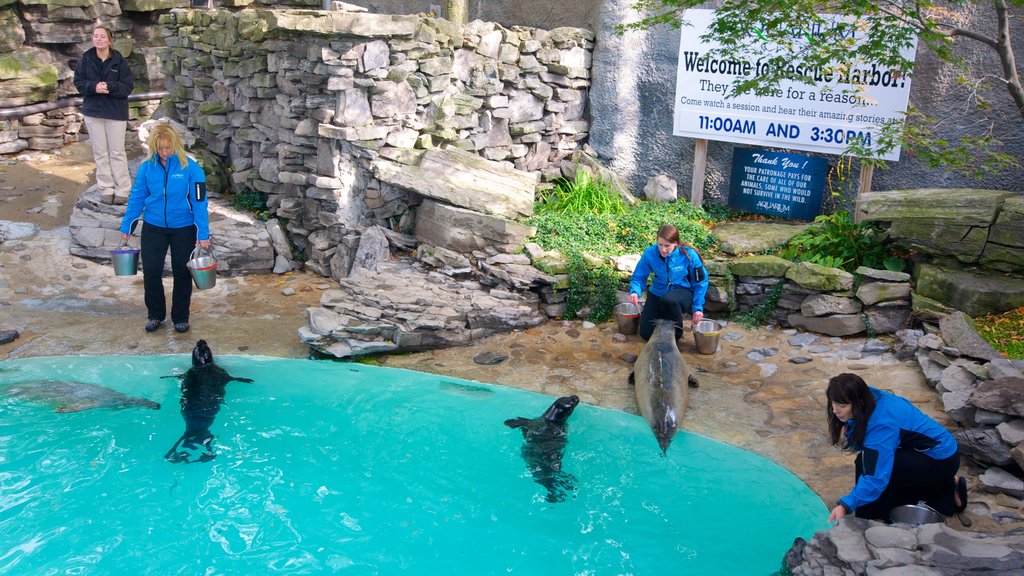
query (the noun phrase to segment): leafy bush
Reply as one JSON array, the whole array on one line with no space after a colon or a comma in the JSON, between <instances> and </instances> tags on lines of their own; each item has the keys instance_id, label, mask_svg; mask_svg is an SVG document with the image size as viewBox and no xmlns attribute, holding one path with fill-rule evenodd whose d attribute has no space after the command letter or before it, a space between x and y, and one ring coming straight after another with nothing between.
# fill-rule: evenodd
<instances>
[{"instance_id":1,"label":"leafy bush","mask_svg":"<svg viewBox=\"0 0 1024 576\"><path fill-rule=\"evenodd\" d=\"M564 255L574 251L609 256L638 253L655 242L658 228L664 223L670 223L678 227L682 242L695 246L702 251L715 245L715 239L702 222L707 220L707 214L700 208L683 201L671 202L650 202L642 201L626 207L624 212L601 216L590 213L569 213L541 212L527 219L524 223L537 228L537 233L533 240L546 250L560 250Z\"/></svg>"},{"instance_id":2,"label":"leafy bush","mask_svg":"<svg viewBox=\"0 0 1024 576\"><path fill-rule=\"evenodd\" d=\"M566 296L566 319L574 319L580 316L595 323L600 323L610 319L617 300L617 290L619 286L618 274L612 266L606 265L596 268L589 267L586 261L579 252L572 252L567 255L569 284Z\"/></svg>"},{"instance_id":3,"label":"leafy bush","mask_svg":"<svg viewBox=\"0 0 1024 576\"><path fill-rule=\"evenodd\" d=\"M259 191L246 187L231 196L232 206L239 211L246 211L255 214L258 219L264 221L269 220L269 210L266 203L266 195Z\"/></svg>"},{"instance_id":4,"label":"leafy bush","mask_svg":"<svg viewBox=\"0 0 1024 576\"><path fill-rule=\"evenodd\" d=\"M561 180L551 189L541 197L540 201L536 206L535 212L539 214L568 214L572 215L585 214L603 215L620 214L626 210L627 206L625 201L602 179L592 177L584 170L577 168L575 180Z\"/></svg>"},{"instance_id":5,"label":"leafy bush","mask_svg":"<svg viewBox=\"0 0 1024 576\"><path fill-rule=\"evenodd\" d=\"M828 267L840 268L852 273L859 266L896 271L902 271L906 265L904 260L896 247L886 245L882 232L872 225L855 223L847 211L840 211L829 215L823 215L815 218L816 225L796 236L778 253L780 257L796 262L812 262Z\"/></svg>"}]
</instances>

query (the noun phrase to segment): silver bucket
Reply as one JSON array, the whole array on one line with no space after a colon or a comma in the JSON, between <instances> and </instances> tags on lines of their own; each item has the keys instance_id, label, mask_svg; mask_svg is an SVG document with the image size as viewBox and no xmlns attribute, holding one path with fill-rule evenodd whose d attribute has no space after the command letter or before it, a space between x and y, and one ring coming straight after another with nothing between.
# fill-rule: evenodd
<instances>
[{"instance_id":1,"label":"silver bucket","mask_svg":"<svg viewBox=\"0 0 1024 576\"><path fill-rule=\"evenodd\" d=\"M203 290L213 288L216 283L216 276L217 260L211 248L207 250L208 254L204 255L200 254L198 245L191 253L187 266L192 276L195 285L198 290Z\"/></svg>"},{"instance_id":2,"label":"silver bucket","mask_svg":"<svg viewBox=\"0 0 1024 576\"><path fill-rule=\"evenodd\" d=\"M614 306L613 313L619 333L626 335L631 335L637 332L641 308L628 302L624 302Z\"/></svg>"},{"instance_id":3,"label":"silver bucket","mask_svg":"<svg viewBox=\"0 0 1024 576\"><path fill-rule=\"evenodd\" d=\"M719 340L721 331L725 326L725 322L713 320L705 319L693 326L693 333L697 351L702 354L713 354L717 352L719 345Z\"/></svg>"},{"instance_id":4,"label":"silver bucket","mask_svg":"<svg viewBox=\"0 0 1024 576\"><path fill-rule=\"evenodd\" d=\"M127 240L122 240L121 245L116 249L111 251L111 256L116 276L132 276L137 274L139 261L140 250L133 248L128 245Z\"/></svg>"},{"instance_id":5,"label":"silver bucket","mask_svg":"<svg viewBox=\"0 0 1024 576\"><path fill-rule=\"evenodd\" d=\"M893 523L900 523L913 525L917 525L933 523L944 523L945 519L941 514L923 502L913 505L902 505L893 508L890 513L890 521Z\"/></svg>"}]
</instances>

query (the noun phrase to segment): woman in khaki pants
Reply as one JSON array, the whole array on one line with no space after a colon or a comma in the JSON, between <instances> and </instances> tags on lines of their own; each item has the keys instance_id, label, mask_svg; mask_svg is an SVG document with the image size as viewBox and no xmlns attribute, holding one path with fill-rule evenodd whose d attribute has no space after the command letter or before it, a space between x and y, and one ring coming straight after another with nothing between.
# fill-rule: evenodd
<instances>
[{"instance_id":1,"label":"woman in khaki pants","mask_svg":"<svg viewBox=\"0 0 1024 576\"><path fill-rule=\"evenodd\" d=\"M92 38L94 47L85 52L79 61L74 74L74 84L83 98L82 110L93 151L96 168L96 181L103 201L114 204L123 204L127 201L131 188L131 182L125 150L125 133L129 116L128 97L134 88L131 72L125 58L112 47L113 35L109 28L99 26L94 29Z\"/></svg>"}]
</instances>

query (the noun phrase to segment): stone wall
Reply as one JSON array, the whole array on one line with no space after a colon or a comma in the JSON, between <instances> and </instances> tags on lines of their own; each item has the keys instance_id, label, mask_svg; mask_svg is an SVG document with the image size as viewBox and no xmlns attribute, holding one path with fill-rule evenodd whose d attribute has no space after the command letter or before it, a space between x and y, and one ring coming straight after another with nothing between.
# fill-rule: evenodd
<instances>
[{"instance_id":1,"label":"stone wall","mask_svg":"<svg viewBox=\"0 0 1024 576\"><path fill-rule=\"evenodd\" d=\"M163 82L157 53L161 42L154 26L156 15L176 6L188 6L185 0L155 0L151 2L106 0L74 0L61 2L0 2L0 110L30 105L48 105L76 97L78 93L73 84L73 73L81 54L91 47L92 29L101 22L113 30L115 38L114 47L124 55L132 68L136 94L163 90ZM0 154L12 154L27 150L53 150L78 140L83 118L77 106L69 105L0 119ZM137 101L130 104L130 127L149 117L158 106L158 101Z\"/></svg>"},{"instance_id":2,"label":"stone wall","mask_svg":"<svg viewBox=\"0 0 1024 576\"><path fill-rule=\"evenodd\" d=\"M284 223L292 244L305 253L307 266L325 276L345 278L352 255L355 234L371 225L412 233L417 227L416 207L427 197L440 194L413 185L402 176L431 173L424 163L445 164L461 150L481 159L491 175L505 171L508 180L520 181L531 196L524 210L530 211L536 176L518 176L516 171L557 173L559 160L570 155L588 135L587 104L593 35L588 30L563 28L549 31L476 22L461 28L429 15L387 15L341 11L247 9L239 12L174 10L159 20L165 29L168 114L188 127L228 164L233 189L249 187L268 194L268 207ZM483 214L487 206L458 206ZM469 182L481 173L473 170L462 179ZM442 188L466 185L441 180ZM431 157L429 150L449 150Z\"/></svg>"}]
</instances>

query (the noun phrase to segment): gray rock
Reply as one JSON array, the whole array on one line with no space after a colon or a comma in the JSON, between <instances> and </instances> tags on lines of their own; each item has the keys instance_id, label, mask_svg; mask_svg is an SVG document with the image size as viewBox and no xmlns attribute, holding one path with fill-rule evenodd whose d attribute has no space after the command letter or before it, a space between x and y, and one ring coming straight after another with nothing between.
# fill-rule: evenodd
<instances>
[{"instance_id":1,"label":"gray rock","mask_svg":"<svg viewBox=\"0 0 1024 576\"><path fill-rule=\"evenodd\" d=\"M4 329L0 331L0 345L7 344L16 340L20 337L20 333L16 330L12 329Z\"/></svg>"},{"instance_id":2,"label":"gray rock","mask_svg":"<svg viewBox=\"0 0 1024 576\"><path fill-rule=\"evenodd\" d=\"M790 358L788 362L799 365L811 362L813 358L806 356L795 356Z\"/></svg>"},{"instance_id":3,"label":"gray rock","mask_svg":"<svg viewBox=\"0 0 1024 576\"><path fill-rule=\"evenodd\" d=\"M872 338L867 340L861 350L862 355L866 356L879 355L883 354L892 350L892 346L886 342L875 338Z\"/></svg>"},{"instance_id":4,"label":"gray rock","mask_svg":"<svg viewBox=\"0 0 1024 576\"><path fill-rule=\"evenodd\" d=\"M1024 443L1024 419L1014 419L1009 421L1001 423L996 426L996 430L1003 441L1012 446L1017 446Z\"/></svg>"},{"instance_id":5,"label":"gray rock","mask_svg":"<svg viewBox=\"0 0 1024 576\"><path fill-rule=\"evenodd\" d=\"M976 386L977 378L971 373L960 366L952 365L943 370L942 375L939 381L937 388L939 392L972 392Z\"/></svg>"},{"instance_id":6,"label":"gray rock","mask_svg":"<svg viewBox=\"0 0 1024 576\"><path fill-rule=\"evenodd\" d=\"M833 336L850 336L863 332L865 327L863 318L859 315L835 315L824 317L808 317L801 314L791 314L787 316L788 323L793 327Z\"/></svg>"},{"instance_id":7,"label":"gray rock","mask_svg":"<svg viewBox=\"0 0 1024 576\"><path fill-rule=\"evenodd\" d=\"M786 341L792 346L805 347L810 345L816 341L818 337L814 334L809 332L805 332L801 333L795 334Z\"/></svg>"},{"instance_id":8,"label":"gray rock","mask_svg":"<svg viewBox=\"0 0 1024 576\"><path fill-rule=\"evenodd\" d=\"M907 299L911 291L910 283L869 282L861 285L856 292L857 298L866 305L873 305L882 302Z\"/></svg>"},{"instance_id":9,"label":"gray rock","mask_svg":"<svg viewBox=\"0 0 1024 576\"><path fill-rule=\"evenodd\" d=\"M16 240L30 237L38 233L39 227L35 224L24 222L16 222L0 220L0 243L12 240Z\"/></svg>"},{"instance_id":10,"label":"gray rock","mask_svg":"<svg viewBox=\"0 0 1024 576\"><path fill-rule=\"evenodd\" d=\"M837 525L827 532L827 537L835 547L837 558L847 563L866 562L872 560L873 556L868 548L864 533L864 527L865 521L858 519L847 517L840 521Z\"/></svg>"},{"instance_id":11,"label":"gray rock","mask_svg":"<svg viewBox=\"0 0 1024 576\"><path fill-rule=\"evenodd\" d=\"M675 180L665 174L660 174L649 178L646 185L643 190L644 198L649 201L664 202L676 201L678 198L677 184Z\"/></svg>"},{"instance_id":12,"label":"gray rock","mask_svg":"<svg viewBox=\"0 0 1024 576\"><path fill-rule=\"evenodd\" d=\"M898 360L905 361L913 358L918 347L920 339L924 336L923 331L915 329L903 329L895 332L896 342L894 347L896 356Z\"/></svg>"},{"instance_id":13,"label":"gray rock","mask_svg":"<svg viewBox=\"0 0 1024 576\"><path fill-rule=\"evenodd\" d=\"M976 407L996 412L1017 416L1024 416L1024 378L1008 377L979 383L972 394L970 401Z\"/></svg>"},{"instance_id":14,"label":"gray rock","mask_svg":"<svg viewBox=\"0 0 1024 576\"><path fill-rule=\"evenodd\" d=\"M835 314L857 314L861 312L862 308L862 303L853 298L844 297L840 297L828 294L813 294L808 296L801 302L800 310L803 315L808 317L825 316Z\"/></svg>"},{"instance_id":15,"label":"gray rock","mask_svg":"<svg viewBox=\"0 0 1024 576\"><path fill-rule=\"evenodd\" d=\"M869 268L864 266L859 266L854 272L855 275L876 280L887 282L911 282L911 275L907 273Z\"/></svg>"},{"instance_id":16,"label":"gray rock","mask_svg":"<svg viewBox=\"0 0 1024 576\"><path fill-rule=\"evenodd\" d=\"M998 466L1007 466L1014 462L1010 453L1011 447L1003 442L994 428L959 430L953 433L960 447L961 452L982 462Z\"/></svg>"},{"instance_id":17,"label":"gray rock","mask_svg":"<svg viewBox=\"0 0 1024 576\"><path fill-rule=\"evenodd\" d=\"M915 548L918 544L917 538L913 531L893 526L872 526L865 530L864 536L867 542L874 548L896 548L908 550Z\"/></svg>"},{"instance_id":18,"label":"gray rock","mask_svg":"<svg viewBox=\"0 0 1024 576\"><path fill-rule=\"evenodd\" d=\"M958 349L963 355L984 360L993 360L1002 356L978 334L971 318L962 312L958 311L947 316L940 321L940 328L943 340L949 345Z\"/></svg>"},{"instance_id":19,"label":"gray rock","mask_svg":"<svg viewBox=\"0 0 1024 576\"><path fill-rule=\"evenodd\" d=\"M1008 360L1004 358L999 358L991 360L986 366L986 369L990 378L995 379L1006 377L1024 377L1024 372L1019 368L1015 366Z\"/></svg>"},{"instance_id":20,"label":"gray rock","mask_svg":"<svg viewBox=\"0 0 1024 576\"><path fill-rule=\"evenodd\" d=\"M1019 499L1024 498L1024 481L999 467L991 467L979 476L981 487L984 491L992 493L1003 493Z\"/></svg>"}]
</instances>

